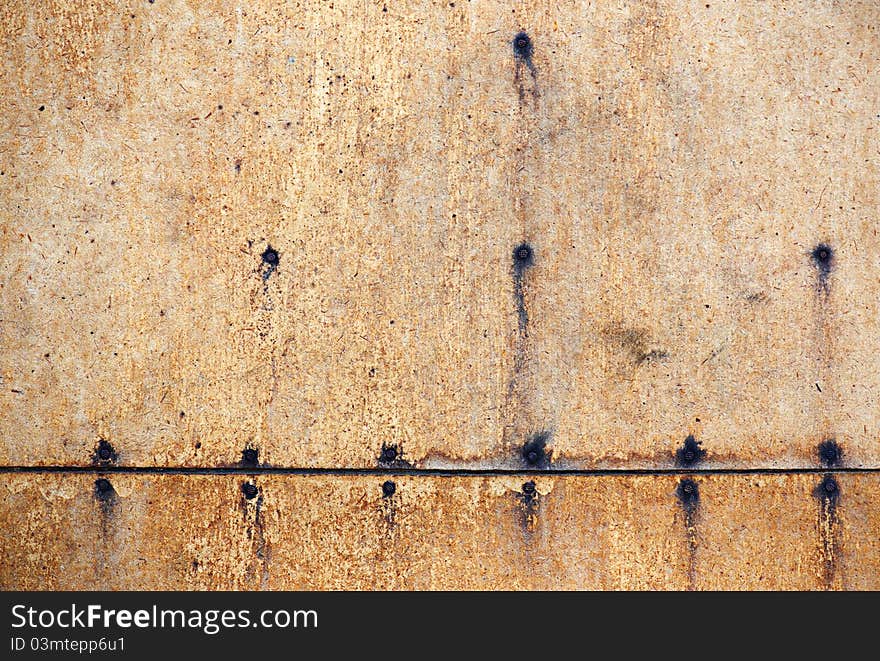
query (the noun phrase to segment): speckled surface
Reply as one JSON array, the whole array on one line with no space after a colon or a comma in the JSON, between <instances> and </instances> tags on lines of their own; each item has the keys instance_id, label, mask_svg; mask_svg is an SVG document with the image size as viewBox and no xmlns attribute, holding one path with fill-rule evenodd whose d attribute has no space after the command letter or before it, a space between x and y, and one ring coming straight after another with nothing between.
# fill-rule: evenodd
<instances>
[{"instance_id":1,"label":"speckled surface","mask_svg":"<svg viewBox=\"0 0 880 661\"><path fill-rule=\"evenodd\" d=\"M880 239L877 235L880 9L874 2L425 2L49 2L14 1L0 8L0 391L0 466L90 466L102 439L111 444L119 467L215 467L234 466L251 447L265 467L375 469L384 446L397 449L394 467L451 470L524 468L522 445L541 436L550 469L668 470L689 434L702 445L702 470L769 468L766 499L780 510L773 523L747 523L766 508L745 495L711 498L722 522L698 528L734 558L723 576L699 567L689 581L674 540L648 549L615 527L616 516L658 541L678 524L668 476L553 477L570 493L601 483L597 504L556 499L542 535L569 535L557 551L546 536L540 572L513 566L519 547L507 500L493 495L508 478L444 478L411 474L412 488L449 515L454 535L499 529L485 573L462 567L468 553L440 545L428 505L413 506L413 534L434 546L411 546L412 567L377 535L368 552L395 558L374 570L358 546L370 513L351 511L350 495L372 489L375 477L276 475L268 483L283 491L330 490L328 506L303 517L321 537L300 572L273 568L264 581L244 538L230 578L173 567L141 527L109 529L126 572L118 577L96 573L88 496L80 483L95 475L15 474L6 489L43 494L69 488L79 496L4 501L4 584L67 581L69 586L297 586L315 576L313 587L480 586L551 587L550 565L562 587L716 587L736 584L822 587L814 579L815 503L808 497L788 515L782 506L821 476L784 473L819 466L817 444L835 438L847 469L880 469L877 402L880 395ZM145 492L199 483L212 495L195 508L172 496L158 520L175 535L172 516L213 528L198 556L204 560L248 531L230 476L124 475L125 484L144 480ZM828 582L831 587L876 586L876 567L855 550L879 537L876 519L844 515L848 572ZM595 558L615 558L604 570L563 560L593 535L559 523L566 517L594 517L611 531ZM777 540L782 558L738 557L723 525L757 525L741 543L758 553L761 535ZM876 492L876 472L840 476L852 482L839 511ZM45 550L11 553L24 521L53 540ZM274 558L293 557L295 543L270 525ZM704 478L743 491L757 476L711 475ZM118 517L141 517L147 504L120 500ZM520 29L532 40L528 54L511 43ZM321 562L348 568L338 575L317 570ZM265 515L295 507L283 497ZM445 563L430 571L421 564L434 555ZM513 254L522 243L531 249L523 262ZM481 536L459 542L470 554ZM81 569L52 574L62 562Z\"/></svg>"},{"instance_id":2,"label":"speckled surface","mask_svg":"<svg viewBox=\"0 0 880 661\"><path fill-rule=\"evenodd\" d=\"M0 587L55 589L634 589L878 589L878 538L880 490L874 476L840 475L837 507L831 518L814 493L822 475L696 476L699 499L690 517L677 495L678 476L544 476L535 478L535 494L530 502L523 495L523 477L395 476L395 495L383 496L383 478L339 476L112 476L113 500L105 503L94 496L94 475L8 476L0 492L0 525L18 531L13 544L7 536L0 564ZM246 481L256 485L257 495L248 500L241 489Z\"/></svg>"}]
</instances>

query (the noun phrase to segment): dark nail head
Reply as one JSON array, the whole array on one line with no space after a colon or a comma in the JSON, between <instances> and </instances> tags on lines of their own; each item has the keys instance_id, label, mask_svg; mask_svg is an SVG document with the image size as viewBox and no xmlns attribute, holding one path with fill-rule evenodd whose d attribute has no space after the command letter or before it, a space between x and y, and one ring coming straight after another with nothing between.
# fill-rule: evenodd
<instances>
[{"instance_id":1,"label":"dark nail head","mask_svg":"<svg viewBox=\"0 0 880 661\"><path fill-rule=\"evenodd\" d=\"M515 264L520 268L532 265L534 254L532 247L526 243L522 243L515 248L513 256Z\"/></svg>"},{"instance_id":2,"label":"dark nail head","mask_svg":"<svg viewBox=\"0 0 880 661\"><path fill-rule=\"evenodd\" d=\"M677 495L680 502L688 511L692 511L697 505L699 501L699 491L697 483L693 479L685 478L680 481L677 490Z\"/></svg>"},{"instance_id":3,"label":"dark nail head","mask_svg":"<svg viewBox=\"0 0 880 661\"><path fill-rule=\"evenodd\" d=\"M828 439L819 444L818 449L819 460L823 464L829 467L835 466L840 463L842 456L842 450L835 440L831 439Z\"/></svg>"},{"instance_id":4,"label":"dark nail head","mask_svg":"<svg viewBox=\"0 0 880 661\"><path fill-rule=\"evenodd\" d=\"M550 462L546 446L550 436L549 432L543 431L534 435L521 447L521 455L522 459L529 467L540 468L546 468Z\"/></svg>"},{"instance_id":5,"label":"dark nail head","mask_svg":"<svg viewBox=\"0 0 880 661\"><path fill-rule=\"evenodd\" d=\"M524 32L520 32L513 38L513 48L515 56L526 61L532 56L533 50L533 46L531 38Z\"/></svg>"},{"instance_id":6,"label":"dark nail head","mask_svg":"<svg viewBox=\"0 0 880 661\"><path fill-rule=\"evenodd\" d=\"M811 254L813 261L821 272L827 274L830 270L834 260L834 250L828 245L823 243L816 246L813 250Z\"/></svg>"},{"instance_id":7,"label":"dark nail head","mask_svg":"<svg viewBox=\"0 0 880 661\"><path fill-rule=\"evenodd\" d=\"M693 466L703 460L707 452L700 447L701 442L696 440L692 434L686 437L682 446L676 450L675 457L677 465L685 467Z\"/></svg>"},{"instance_id":8,"label":"dark nail head","mask_svg":"<svg viewBox=\"0 0 880 661\"><path fill-rule=\"evenodd\" d=\"M112 445L108 441L101 439L98 444L93 456L93 460L97 463L108 463L115 462L117 458L117 455Z\"/></svg>"},{"instance_id":9,"label":"dark nail head","mask_svg":"<svg viewBox=\"0 0 880 661\"><path fill-rule=\"evenodd\" d=\"M271 266L277 266L280 260L279 253L269 245L262 254L262 258L265 263Z\"/></svg>"}]
</instances>

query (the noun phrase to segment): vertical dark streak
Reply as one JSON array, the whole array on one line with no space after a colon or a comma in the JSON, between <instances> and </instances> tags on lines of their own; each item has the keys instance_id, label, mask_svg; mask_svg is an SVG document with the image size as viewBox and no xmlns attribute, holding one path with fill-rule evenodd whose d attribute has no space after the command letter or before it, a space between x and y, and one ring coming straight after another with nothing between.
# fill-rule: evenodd
<instances>
[{"instance_id":1,"label":"vertical dark streak","mask_svg":"<svg viewBox=\"0 0 880 661\"><path fill-rule=\"evenodd\" d=\"M520 338L524 339L528 337L528 313L526 307L523 286L523 278L521 273L514 274L514 293L516 302L518 321L518 330Z\"/></svg>"},{"instance_id":2,"label":"vertical dark streak","mask_svg":"<svg viewBox=\"0 0 880 661\"><path fill-rule=\"evenodd\" d=\"M535 428L534 421L530 420L532 407L530 400L534 389L528 369L529 357L529 333L530 315L526 302L527 272L533 263L533 250L527 241L514 248L512 270L513 295L517 321L517 328L513 351L513 368L506 395L502 442L508 446L521 443L524 435ZM530 36L523 30L514 35L510 43L514 62L513 81L518 97L517 138L512 166L511 189L513 220L523 234L527 236L529 225L527 215L528 157L532 148L533 132L537 125L533 111L538 111L537 71L533 61L534 45ZM528 104L528 96L532 97L532 109ZM523 74L527 68L529 76Z\"/></svg>"},{"instance_id":3,"label":"vertical dark streak","mask_svg":"<svg viewBox=\"0 0 880 661\"><path fill-rule=\"evenodd\" d=\"M100 519L101 537L98 541L98 547L95 559L96 565L96 573L98 577L99 584L107 584L108 550L109 542L108 537L112 537L114 520L114 508L118 501L118 496L110 480L100 476L94 483L94 496L98 502L100 510Z\"/></svg>"},{"instance_id":4,"label":"vertical dark streak","mask_svg":"<svg viewBox=\"0 0 880 661\"><path fill-rule=\"evenodd\" d=\"M265 540L263 518L262 514L263 498L262 493L257 499L255 507L254 525L255 531L255 554L257 558L261 563L261 578L260 587L264 588L268 582L269 574L269 563L271 559L271 549L269 543Z\"/></svg>"},{"instance_id":5,"label":"vertical dark streak","mask_svg":"<svg viewBox=\"0 0 880 661\"><path fill-rule=\"evenodd\" d=\"M676 490L676 494L685 516L685 531L688 548L688 590L692 591L696 589L696 557L698 541L697 526L700 496L697 483L692 478L682 478Z\"/></svg>"},{"instance_id":6,"label":"vertical dark streak","mask_svg":"<svg viewBox=\"0 0 880 661\"><path fill-rule=\"evenodd\" d=\"M386 535L390 535L394 531L399 503L399 496L397 484L394 481L388 480L381 484L382 497L379 506L379 510L385 522L385 529Z\"/></svg>"},{"instance_id":7,"label":"vertical dark streak","mask_svg":"<svg viewBox=\"0 0 880 661\"><path fill-rule=\"evenodd\" d=\"M525 103L526 91L522 74L523 65L527 68L530 74L532 81L532 93L534 106L537 107L537 102L539 95L537 84L537 71L532 58L534 50L534 46L530 37L525 32L521 32L514 36L512 44L515 60L515 64L514 81L516 86L521 108Z\"/></svg>"},{"instance_id":8,"label":"vertical dark streak","mask_svg":"<svg viewBox=\"0 0 880 661\"><path fill-rule=\"evenodd\" d=\"M820 556L822 567L822 576L826 589L832 589L838 569L840 525L838 509L840 497L840 486L833 475L827 474L815 489L814 493L819 505L817 525L820 545Z\"/></svg>"},{"instance_id":9,"label":"vertical dark streak","mask_svg":"<svg viewBox=\"0 0 880 661\"><path fill-rule=\"evenodd\" d=\"M265 538L262 508L263 508L264 498L260 489L252 481L242 484L242 491L243 495L242 510L247 523L246 534L248 539L252 540L255 558L260 562L260 588L266 588L269 576L269 565L271 558L271 547ZM257 568L252 564L247 571L247 579L251 581L255 580ZM253 512L253 522L250 521L250 512Z\"/></svg>"},{"instance_id":10,"label":"vertical dark streak","mask_svg":"<svg viewBox=\"0 0 880 661\"><path fill-rule=\"evenodd\" d=\"M527 362L528 350L528 332L529 316L525 301L525 280L526 272L532 267L535 257L533 248L527 241L516 246L512 253L512 274L515 304L518 324L513 353L513 371L508 386L506 405L511 414L508 418L509 421L505 428L505 441L511 441L508 429L516 431L518 421L516 410L510 410L516 399L522 408L522 394L517 398L517 387Z\"/></svg>"},{"instance_id":11,"label":"vertical dark streak","mask_svg":"<svg viewBox=\"0 0 880 661\"><path fill-rule=\"evenodd\" d=\"M105 478L99 478L95 481L94 490L95 496L99 503L102 517L102 530L106 535L106 525L113 514L113 508L117 502L117 494L110 481Z\"/></svg>"},{"instance_id":12,"label":"vertical dark streak","mask_svg":"<svg viewBox=\"0 0 880 661\"><path fill-rule=\"evenodd\" d=\"M540 496L536 488L534 481L528 481L522 485L522 490L517 496L519 503L519 511L520 527L523 532L525 542L528 544L531 540L539 520Z\"/></svg>"},{"instance_id":13,"label":"vertical dark streak","mask_svg":"<svg viewBox=\"0 0 880 661\"><path fill-rule=\"evenodd\" d=\"M831 277L836 267L837 257L834 250L829 244L822 242L816 245L810 253L810 257L816 272L816 294L814 298L815 342L816 370L815 374L816 402L816 429L828 434L833 418L832 409L836 388L834 357L838 331L834 326L833 303L831 296ZM827 440L818 447L819 461L829 468L835 466L841 459L842 453L834 440Z\"/></svg>"},{"instance_id":14,"label":"vertical dark streak","mask_svg":"<svg viewBox=\"0 0 880 661\"><path fill-rule=\"evenodd\" d=\"M829 293L829 279L835 264L835 257L834 250L827 243L820 243L815 247L811 253L812 260L817 270L818 282L819 291L827 296Z\"/></svg>"},{"instance_id":15,"label":"vertical dark streak","mask_svg":"<svg viewBox=\"0 0 880 661\"><path fill-rule=\"evenodd\" d=\"M269 244L261 255L262 262L267 266L262 274L263 281L266 282L269 278L277 269L280 262L280 256L277 250L276 250Z\"/></svg>"},{"instance_id":16,"label":"vertical dark streak","mask_svg":"<svg viewBox=\"0 0 880 661\"><path fill-rule=\"evenodd\" d=\"M514 292L517 309L519 337L523 340L528 337L528 312L525 305L524 282L524 278L526 271L534 264L534 250L528 243L524 242L519 245L514 249L513 256L513 270Z\"/></svg>"}]
</instances>

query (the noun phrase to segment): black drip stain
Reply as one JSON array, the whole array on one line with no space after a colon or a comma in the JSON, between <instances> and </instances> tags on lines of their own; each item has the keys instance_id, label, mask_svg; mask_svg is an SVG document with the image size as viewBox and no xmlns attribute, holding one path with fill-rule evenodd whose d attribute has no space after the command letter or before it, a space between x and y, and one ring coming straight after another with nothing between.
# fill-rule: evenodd
<instances>
[{"instance_id":1,"label":"black drip stain","mask_svg":"<svg viewBox=\"0 0 880 661\"><path fill-rule=\"evenodd\" d=\"M685 478L680 481L676 491L676 494L682 506L686 512L694 512L699 504L699 491L697 483L692 478Z\"/></svg>"},{"instance_id":2,"label":"black drip stain","mask_svg":"<svg viewBox=\"0 0 880 661\"><path fill-rule=\"evenodd\" d=\"M526 97L526 91L522 76L522 70L524 65L528 70L532 79L532 93L535 104L539 95L537 88L537 73L533 62L534 44L530 36L526 32L522 31L513 36L512 45L515 63L515 81L521 106L524 105Z\"/></svg>"},{"instance_id":3,"label":"black drip stain","mask_svg":"<svg viewBox=\"0 0 880 661\"><path fill-rule=\"evenodd\" d=\"M522 485L522 498L523 502L529 505L533 504L537 498L536 484L532 481L528 481Z\"/></svg>"},{"instance_id":4,"label":"black drip stain","mask_svg":"<svg viewBox=\"0 0 880 661\"><path fill-rule=\"evenodd\" d=\"M522 446L521 455L523 461L528 468L543 469L550 467L550 459L546 447L550 437L550 433L546 431L542 431L535 434Z\"/></svg>"},{"instance_id":5,"label":"black drip stain","mask_svg":"<svg viewBox=\"0 0 880 661\"><path fill-rule=\"evenodd\" d=\"M830 468L838 466L841 464L843 454L842 449L834 439L829 439L820 443L817 448L817 453L820 463L825 466Z\"/></svg>"},{"instance_id":6,"label":"black drip stain","mask_svg":"<svg viewBox=\"0 0 880 661\"><path fill-rule=\"evenodd\" d=\"M118 454L111 444L107 441L101 438L93 453L92 458L92 463L95 465L111 465L116 463L118 459Z\"/></svg>"},{"instance_id":7,"label":"black drip stain","mask_svg":"<svg viewBox=\"0 0 880 661\"><path fill-rule=\"evenodd\" d=\"M384 520L386 525L385 529L386 533L390 533L394 530L397 514L399 497L396 483L391 480L386 480L381 485L382 498L379 505L379 510Z\"/></svg>"},{"instance_id":8,"label":"black drip stain","mask_svg":"<svg viewBox=\"0 0 880 661\"><path fill-rule=\"evenodd\" d=\"M522 338L528 337L528 314L525 303L524 284L524 274L534 263L534 250L528 243L524 242L517 246L513 252L513 267L514 291L517 309L519 333Z\"/></svg>"},{"instance_id":9,"label":"black drip stain","mask_svg":"<svg viewBox=\"0 0 880 661\"><path fill-rule=\"evenodd\" d=\"M685 516L685 530L688 547L688 572L689 590L695 590L696 572L696 556L698 539L697 530L697 522L700 501L699 488L697 482L690 478L682 478L679 483L676 490L676 495Z\"/></svg>"},{"instance_id":10,"label":"black drip stain","mask_svg":"<svg viewBox=\"0 0 880 661\"><path fill-rule=\"evenodd\" d=\"M812 251L811 256L813 263L817 270L818 276L818 285L821 292L828 293L830 276L835 265L835 254L833 248L825 243L820 243Z\"/></svg>"},{"instance_id":11,"label":"black drip stain","mask_svg":"<svg viewBox=\"0 0 880 661\"><path fill-rule=\"evenodd\" d=\"M239 465L243 467L256 467L260 465L259 460L259 449L252 446L247 446L242 452L242 456Z\"/></svg>"},{"instance_id":12,"label":"black drip stain","mask_svg":"<svg viewBox=\"0 0 880 661\"><path fill-rule=\"evenodd\" d=\"M395 444L387 444L383 443L378 459L378 465L382 468L404 468L411 467L410 463L404 459L402 448Z\"/></svg>"},{"instance_id":13,"label":"black drip stain","mask_svg":"<svg viewBox=\"0 0 880 661\"><path fill-rule=\"evenodd\" d=\"M706 451L700 447L701 442L697 441L693 435L688 435L682 446L676 450L675 457L676 465L682 467L691 467L701 462L706 457Z\"/></svg>"},{"instance_id":14,"label":"black drip stain","mask_svg":"<svg viewBox=\"0 0 880 661\"><path fill-rule=\"evenodd\" d=\"M259 570L260 578L260 587L264 588L268 582L269 574L269 565L271 557L271 549L269 543L265 540L262 510L264 499L260 489L253 482L249 481L241 484L241 491L243 496L242 509L245 519L249 523L245 534L253 543L256 562L250 564L246 572L247 581L255 581ZM252 512L253 518L252 523L250 522Z\"/></svg>"},{"instance_id":15,"label":"black drip stain","mask_svg":"<svg viewBox=\"0 0 880 661\"><path fill-rule=\"evenodd\" d=\"M819 504L819 508L817 525L819 534L821 563L823 580L827 588L832 588L838 570L839 544L839 530L840 526L839 515L840 485L832 474L826 474L814 490L814 494Z\"/></svg>"},{"instance_id":16,"label":"black drip stain","mask_svg":"<svg viewBox=\"0 0 880 661\"><path fill-rule=\"evenodd\" d=\"M118 502L118 495L109 479L100 477L95 480L93 488L93 495L100 508L100 521L101 537L98 541L94 559L95 563L96 580L100 583L105 583L109 578L108 573L112 568L110 552L112 548L111 542L114 535L115 525L115 514L114 510Z\"/></svg>"},{"instance_id":17,"label":"black drip stain","mask_svg":"<svg viewBox=\"0 0 880 661\"><path fill-rule=\"evenodd\" d=\"M103 478L98 478L94 484L94 495L101 505L102 511L106 516L112 513L112 507L117 503L117 494L110 480Z\"/></svg>"},{"instance_id":18,"label":"black drip stain","mask_svg":"<svg viewBox=\"0 0 880 661\"><path fill-rule=\"evenodd\" d=\"M262 277L265 282L278 268L280 261L280 253L270 245L267 245L267 247L261 255L262 261L265 266Z\"/></svg>"},{"instance_id":19,"label":"black drip stain","mask_svg":"<svg viewBox=\"0 0 880 661\"><path fill-rule=\"evenodd\" d=\"M539 511L539 495L534 481L527 481L522 485L521 490L518 496L520 507L520 519L522 528L528 537L537 527Z\"/></svg>"}]
</instances>

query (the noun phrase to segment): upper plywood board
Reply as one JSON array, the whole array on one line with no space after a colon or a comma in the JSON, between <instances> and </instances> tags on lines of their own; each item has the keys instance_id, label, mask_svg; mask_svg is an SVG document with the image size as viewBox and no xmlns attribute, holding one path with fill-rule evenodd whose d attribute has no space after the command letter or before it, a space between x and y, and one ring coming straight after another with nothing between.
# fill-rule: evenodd
<instances>
[{"instance_id":1,"label":"upper plywood board","mask_svg":"<svg viewBox=\"0 0 880 661\"><path fill-rule=\"evenodd\" d=\"M880 466L877 432L880 367L878 196L878 8L872 3L681 2L609 3L378 2L223 3L158 0L154 3L4 3L0 9L2 72L0 167L0 462L7 464L88 464L99 438L108 439L127 465L217 465L237 462L246 444L259 448L261 461L284 466L375 466L383 443L399 447L418 466L519 466L521 445L533 434L547 430L553 464L564 467L663 466L689 433L704 443L708 465L814 466L816 444L831 436L842 444L848 466ZM516 57L510 41L521 28L533 39L531 60ZM515 269L512 252L523 241L532 247L529 267ZM834 250L824 262L811 256L820 243ZM277 266L261 259L268 245L278 252Z\"/></svg>"}]
</instances>

